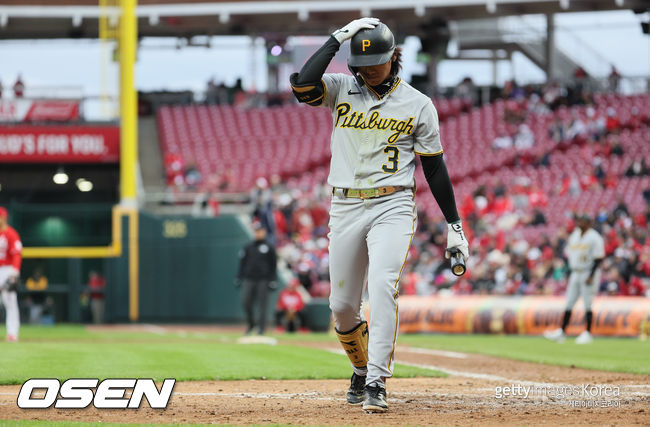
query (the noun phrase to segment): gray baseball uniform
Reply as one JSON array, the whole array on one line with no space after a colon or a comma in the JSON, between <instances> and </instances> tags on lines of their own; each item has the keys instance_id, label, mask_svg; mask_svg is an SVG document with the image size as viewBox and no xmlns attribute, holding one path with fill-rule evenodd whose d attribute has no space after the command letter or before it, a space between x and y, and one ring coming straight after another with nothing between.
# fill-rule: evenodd
<instances>
[{"instance_id":1,"label":"gray baseball uniform","mask_svg":"<svg viewBox=\"0 0 650 427\"><path fill-rule=\"evenodd\" d=\"M346 397L348 404L362 404L364 410L371 412L387 412L385 379L391 376L398 328L398 285L417 223L414 174L416 154L420 155L424 174L430 189L447 221L447 257L458 250L466 260L470 253L457 210L452 186L442 154L437 113L430 99L397 77L401 62L401 51L395 44L394 36L388 27L375 18L361 18L336 31L315 54L310 57L300 71L289 76L296 100L314 106L327 106L332 113L333 127L331 142L332 155L328 182L334 188L330 212L330 306L335 321L337 338L348 356L354 371ZM345 40L351 39L348 66L353 75L325 74L327 66ZM370 307L370 318L367 326L361 311L361 299L367 281Z\"/></svg>"},{"instance_id":2,"label":"gray baseball uniform","mask_svg":"<svg viewBox=\"0 0 650 427\"><path fill-rule=\"evenodd\" d=\"M325 74L322 79L325 89L323 105L331 109L334 125L331 141L332 157L328 181L334 188L330 214L330 277L332 285L330 303L337 329L343 331L352 329L363 320L360 309L363 291L367 279L370 306L367 384L391 376L398 322L398 284L416 226L417 218L413 192L414 182L415 155L437 155L442 152L437 115L431 100L403 81L397 81L390 92L381 97L366 85L360 87L354 77L341 74ZM384 186L396 186L407 188L382 197L363 199L345 197L345 189L370 189ZM364 369L352 366L357 374L365 375Z\"/></svg>"},{"instance_id":3,"label":"gray baseball uniform","mask_svg":"<svg viewBox=\"0 0 650 427\"><path fill-rule=\"evenodd\" d=\"M569 237L565 251L568 258L569 267L571 272L568 282L567 293L566 310L571 310L580 295L583 297L583 302L585 307L585 311L590 311L593 298L596 295L600 281L600 271L599 269L594 272L591 282L587 282L593 266L596 259L604 258L605 254L604 249L604 241L600 234L595 230L590 228L583 234L580 228L576 228Z\"/></svg>"},{"instance_id":4,"label":"gray baseball uniform","mask_svg":"<svg viewBox=\"0 0 650 427\"><path fill-rule=\"evenodd\" d=\"M327 106L332 112L334 127L331 139L332 158L328 183L334 187L347 188L372 188L380 186L403 186L412 187L415 164L415 154L426 155L436 155L442 153L437 113L430 99L401 80L395 83L393 91L380 99L368 85L360 87L352 76L341 74L325 74L322 80L326 89L323 105Z\"/></svg>"}]
</instances>

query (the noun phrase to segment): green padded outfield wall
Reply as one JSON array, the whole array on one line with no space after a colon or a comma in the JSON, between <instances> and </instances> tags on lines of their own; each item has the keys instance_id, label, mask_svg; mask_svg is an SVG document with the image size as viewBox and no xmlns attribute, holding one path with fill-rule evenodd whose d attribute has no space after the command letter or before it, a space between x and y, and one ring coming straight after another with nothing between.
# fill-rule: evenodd
<instances>
[{"instance_id":1,"label":"green padded outfield wall","mask_svg":"<svg viewBox=\"0 0 650 427\"><path fill-rule=\"evenodd\" d=\"M187 216L169 217L158 217L146 212L141 212L139 227L140 240L139 302L141 322L240 322L243 318L239 291L234 285L238 264L238 252L251 238L236 216L225 215L214 218L195 218ZM275 293L269 299L275 303Z\"/></svg>"},{"instance_id":2,"label":"green padded outfield wall","mask_svg":"<svg viewBox=\"0 0 650 427\"><path fill-rule=\"evenodd\" d=\"M234 285L239 251L251 238L246 229L235 216L223 215L216 218L196 218L189 216L156 216L147 212L139 212L139 322L175 322L228 323L241 322L244 318L239 290ZM54 300L56 322L89 322L88 307L82 305L82 294L86 287L89 270L96 270L105 276L107 284L105 294L105 321L111 323L129 322L129 288L128 262L130 249L127 234L129 226L128 216L122 217L122 256L115 258L97 258L69 259L65 258L25 259L21 270L24 282L38 267L47 276L50 286L48 293ZM11 222L20 232L25 246L105 246L111 242L111 204L50 204L36 205L12 203L10 207ZM270 326L278 291L269 294L268 324ZM23 291L20 302L24 307L28 295Z\"/></svg>"}]
</instances>

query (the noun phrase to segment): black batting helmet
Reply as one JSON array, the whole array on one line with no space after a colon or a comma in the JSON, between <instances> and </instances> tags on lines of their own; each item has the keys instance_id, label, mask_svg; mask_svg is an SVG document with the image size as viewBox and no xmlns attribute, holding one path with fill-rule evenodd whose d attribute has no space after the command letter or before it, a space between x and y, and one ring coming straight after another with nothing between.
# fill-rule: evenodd
<instances>
[{"instance_id":1,"label":"black batting helmet","mask_svg":"<svg viewBox=\"0 0 650 427\"><path fill-rule=\"evenodd\" d=\"M384 23L379 23L374 29L363 29L359 31L352 37L350 47L350 55L348 59L348 63L349 67L371 66L383 64L389 61L393 55L396 46L394 37L390 29Z\"/></svg>"}]
</instances>

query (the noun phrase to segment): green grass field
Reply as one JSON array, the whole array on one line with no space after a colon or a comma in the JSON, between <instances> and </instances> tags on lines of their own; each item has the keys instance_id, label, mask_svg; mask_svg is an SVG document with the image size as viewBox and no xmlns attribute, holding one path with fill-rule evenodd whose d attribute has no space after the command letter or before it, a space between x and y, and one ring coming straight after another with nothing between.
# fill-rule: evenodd
<instances>
[{"instance_id":1,"label":"green grass field","mask_svg":"<svg viewBox=\"0 0 650 427\"><path fill-rule=\"evenodd\" d=\"M349 364L345 356L314 348L294 345L299 342L320 341L336 342L335 337L325 334L276 335L281 344L273 346L258 344L241 345L236 342L240 335L219 333L139 332L91 332L82 326L64 325L53 327L24 326L21 330L21 341L17 343L0 342L0 384L21 384L29 378L48 377L63 379L78 377L148 377L156 379L174 378L181 380L290 379L343 378L349 376ZM401 335L398 342L417 347L483 354L526 361L599 370L650 375L650 341L641 341L637 339L597 338L591 346L577 346L570 340L563 344L549 342L539 337L481 335ZM395 372L397 377L439 376L443 373L398 364ZM0 337L5 334L0 328Z\"/></svg>"},{"instance_id":2,"label":"green grass field","mask_svg":"<svg viewBox=\"0 0 650 427\"><path fill-rule=\"evenodd\" d=\"M272 346L261 344L237 344L238 335L232 334L116 332L91 332L80 326L34 327L26 326L21 329L21 340L17 343L0 342L0 384L21 384L29 378L106 378L123 377L188 380L300 379L345 378L351 374L347 357L318 349L293 345L289 343ZM440 372L397 364L396 377L435 376L445 376ZM324 334L314 335L298 335L291 339L336 340Z\"/></svg>"},{"instance_id":3,"label":"green grass field","mask_svg":"<svg viewBox=\"0 0 650 427\"><path fill-rule=\"evenodd\" d=\"M399 343L425 348L482 354L524 361L563 366L572 366L588 369L650 375L650 340L642 341L630 338L595 338L593 343L589 345L576 345L573 339L568 339L562 344L549 341L542 337L532 336L488 335L403 335L399 337Z\"/></svg>"}]
</instances>

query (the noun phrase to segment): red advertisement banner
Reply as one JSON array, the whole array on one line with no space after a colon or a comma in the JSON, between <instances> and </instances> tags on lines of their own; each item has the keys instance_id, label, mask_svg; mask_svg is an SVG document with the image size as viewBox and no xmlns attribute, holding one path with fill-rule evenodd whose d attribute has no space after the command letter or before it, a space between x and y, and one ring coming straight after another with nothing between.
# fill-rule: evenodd
<instances>
[{"instance_id":1,"label":"red advertisement banner","mask_svg":"<svg viewBox=\"0 0 650 427\"><path fill-rule=\"evenodd\" d=\"M0 100L0 122L62 122L75 121L80 118L80 102L77 100L58 100L16 99L14 100Z\"/></svg>"},{"instance_id":2,"label":"red advertisement banner","mask_svg":"<svg viewBox=\"0 0 650 427\"><path fill-rule=\"evenodd\" d=\"M0 163L106 163L119 162L120 145L119 140L119 126L20 126L4 127L0 126Z\"/></svg>"}]
</instances>

